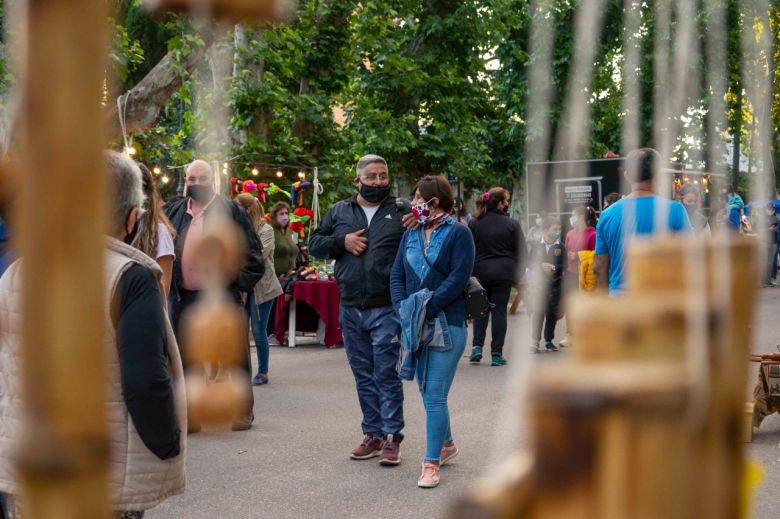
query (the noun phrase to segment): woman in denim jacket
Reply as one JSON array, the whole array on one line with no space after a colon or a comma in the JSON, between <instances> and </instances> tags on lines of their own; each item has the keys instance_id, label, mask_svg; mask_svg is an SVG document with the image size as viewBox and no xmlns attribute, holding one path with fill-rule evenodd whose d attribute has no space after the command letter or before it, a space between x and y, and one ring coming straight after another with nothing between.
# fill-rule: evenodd
<instances>
[{"instance_id":1,"label":"woman in denim jacket","mask_svg":"<svg viewBox=\"0 0 780 519\"><path fill-rule=\"evenodd\" d=\"M393 305L398 312L406 298L419 297L421 291L426 291L425 319L437 321L445 327L442 333L435 334L438 339L431 341L431 334L417 338L418 344L403 344L407 354L412 355L416 365L413 373L418 382L426 412L426 449L422 473L418 481L418 487L429 488L437 486L440 480L439 467L459 453L452 439L447 399L459 360L464 351L467 338L467 324L464 294L474 263L474 244L470 230L450 216L454 203L452 188L444 176L425 176L416 185L413 192L412 211L421 227L409 230L404 235L392 269L390 284ZM402 327L414 324L402 322L410 314L401 312Z\"/></svg>"}]
</instances>

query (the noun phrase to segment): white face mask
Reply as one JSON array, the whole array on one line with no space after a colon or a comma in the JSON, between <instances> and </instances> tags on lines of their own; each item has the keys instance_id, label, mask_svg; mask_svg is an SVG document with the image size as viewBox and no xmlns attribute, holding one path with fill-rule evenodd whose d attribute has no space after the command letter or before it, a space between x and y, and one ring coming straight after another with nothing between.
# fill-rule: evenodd
<instances>
[{"instance_id":1,"label":"white face mask","mask_svg":"<svg viewBox=\"0 0 780 519\"><path fill-rule=\"evenodd\" d=\"M576 227L578 224L578 219L575 215L571 216L569 220L572 227Z\"/></svg>"}]
</instances>

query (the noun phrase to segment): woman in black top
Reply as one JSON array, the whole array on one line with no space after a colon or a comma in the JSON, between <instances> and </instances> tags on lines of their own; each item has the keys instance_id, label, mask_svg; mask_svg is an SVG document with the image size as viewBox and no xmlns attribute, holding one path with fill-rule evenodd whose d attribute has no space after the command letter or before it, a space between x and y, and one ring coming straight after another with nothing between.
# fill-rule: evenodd
<instances>
[{"instance_id":1,"label":"woman in black top","mask_svg":"<svg viewBox=\"0 0 780 519\"><path fill-rule=\"evenodd\" d=\"M495 187L483 194L479 215L469 223L475 242L476 255L473 275L478 278L487 292L491 307L487 315L474 319L473 347L470 357L470 363L480 363L482 356L482 350L485 342L488 320L492 315L491 344L492 365L498 366L506 364L503 353L507 324L507 307L512 286L519 281L518 275L525 263L526 249L525 239L520 224L507 215L511 195L505 188Z\"/></svg>"}]
</instances>

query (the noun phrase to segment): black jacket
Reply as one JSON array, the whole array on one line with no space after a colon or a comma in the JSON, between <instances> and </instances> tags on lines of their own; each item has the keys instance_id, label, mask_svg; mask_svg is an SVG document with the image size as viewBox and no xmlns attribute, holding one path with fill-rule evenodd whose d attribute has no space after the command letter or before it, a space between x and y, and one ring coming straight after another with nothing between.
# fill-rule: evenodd
<instances>
[{"instance_id":1,"label":"black jacket","mask_svg":"<svg viewBox=\"0 0 780 519\"><path fill-rule=\"evenodd\" d=\"M237 278L233 280L229 288L236 300L239 292L250 292L263 275L265 270L264 262L262 258L262 247L258 235L252 228L251 222L245 212L238 204L219 196L213 202L208 208L204 217L208 219L210 215L221 211L228 215L235 224L239 226L246 241L245 259ZM164 209L176 232L175 245L176 256L174 260L171 293L174 298L178 298L179 292L182 282L181 260L183 246L192 217L187 211L189 197L170 201Z\"/></svg>"},{"instance_id":2,"label":"black jacket","mask_svg":"<svg viewBox=\"0 0 780 519\"><path fill-rule=\"evenodd\" d=\"M547 275L542 272L541 264L546 262L555 265L555 272L549 275L549 283L551 295L559 297L562 289L562 281L566 271L567 265L567 253L564 245L557 243L553 244L548 251L546 245L540 242L536 242L531 244L529 255L529 266L533 272L533 276L539 277L534 282L538 284Z\"/></svg>"},{"instance_id":3,"label":"black jacket","mask_svg":"<svg viewBox=\"0 0 780 519\"><path fill-rule=\"evenodd\" d=\"M505 281L518 282L526 265L526 246L524 234L518 222L504 214L497 211L488 211L483 217L472 220L469 224L474 239L476 255L473 275L483 282L496 281Z\"/></svg>"},{"instance_id":4,"label":"black jacket","mask_svg":"<svg viewBox=\"0 0 780 519\"><path fill-rule=\"evenodd\" d=\"M346 306L354 306L362 308L371 308L391 306L389 283L390 273L401 239L405 230L401 221L402 214L396 210L395 197L389 197L380 205L369 226L364 212L354 196L334 205L326 215L320 225L311 235L308 246L311 255L318 258L335 259L335 277L339 284L341 303ZM345 250L345 236L364 228L368 228L363 235L368 239L368 248L361 256L356 257Z\"/></svg>"}]
</instances>

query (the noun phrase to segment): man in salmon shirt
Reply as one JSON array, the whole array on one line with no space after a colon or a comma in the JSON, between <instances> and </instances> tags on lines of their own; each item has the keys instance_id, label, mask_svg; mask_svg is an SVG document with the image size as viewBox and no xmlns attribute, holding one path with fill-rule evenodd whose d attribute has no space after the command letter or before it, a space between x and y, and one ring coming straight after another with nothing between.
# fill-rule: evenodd
<instances>
[{"instance_id":1,"label":"man in salmon shirt","mask_svg":"<svg viewBox=\"0 0 780 519\"><path fill-rule=\"evenodd\" d=\"M197 301L203 288L203 281L196 265L194 254L195 246L211 218L220 213L238 226L245 239L246 246L242 269L228 287L232 300L240 306L264 274L264 264L262 257L262 247L245 211L235 203L218 195L214 189L214 174L210 164L201 160L195 160L187 167L186 176L187 197L170 202L164 209L176 232L175 243L175 256L170 296L172 324L182 349L180 324L182 315L187 308ZM251 383L252 374L248 337L245 333L244 355L241 368L247 375L248 407L242 415L235 418L232 425L232 430L246 430L251 428L254 419L253 410L254 401ZM192 433L200 431L200 424L190 420L187 431ZM185 355L185 371L187 366Z\"/></svg>"}]
</instances>

